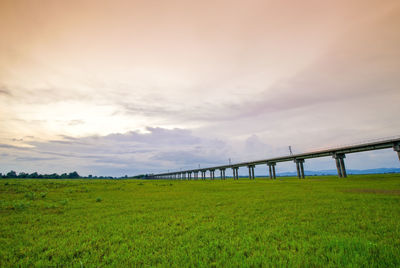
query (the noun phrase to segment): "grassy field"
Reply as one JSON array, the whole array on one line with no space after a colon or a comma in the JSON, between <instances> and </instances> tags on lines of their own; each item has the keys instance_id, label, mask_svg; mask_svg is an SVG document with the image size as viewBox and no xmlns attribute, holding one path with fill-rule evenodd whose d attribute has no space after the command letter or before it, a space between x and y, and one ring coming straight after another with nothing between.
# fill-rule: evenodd
<instances>
[{"instance_id":1,"label":"grassy field","mask_svg":"<svg viewBox=\"0 0 400 268\"><path fill-rule=\"evenodd\" d=\"M303 181L293 178L279 178L274 181L268 179L212 181L65 180L0 180L0 266L53 266L61 264L71 266L196 266L372 266L400 267L400 174L352 176L344 180L333 177L309 177Z\"/></svg>"}]
</instances>

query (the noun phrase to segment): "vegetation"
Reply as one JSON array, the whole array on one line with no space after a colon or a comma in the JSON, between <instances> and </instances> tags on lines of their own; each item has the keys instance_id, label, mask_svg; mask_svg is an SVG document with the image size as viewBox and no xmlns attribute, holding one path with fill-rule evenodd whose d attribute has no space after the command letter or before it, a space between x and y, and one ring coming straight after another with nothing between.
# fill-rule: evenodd
<instances>
[{"instance_id":1,"label":"vegetation","mask_svg":"<svg viewBox=\"0 0 400 268\"><path fill-rule=\"evenodd\" d=\"M86 177L80 176L76 171L68 173L64 173L60 175L56 173L48 174L39 174L36 172L31 173L31 174L23 172L21 172L18 174L14 171L12 170L6 174L2 175L0 172L0 178L9 178L30 179L77 179L81 178L92 179L114 179L117 177L107 176L97 176L89 175ZM123 177L119 177L122 178L128 178L127 174ZM139 175L143 177L145 175ZM140 178L142 177L137 177Z\"/></svg>"},{"instance_id":2,"label":"vegetation","mask_svg":"<svg viewBox=\"0 0 400 268\"><path fill-rule=\"evenodd\" d=\"M375 175L351 176L345 180L334 177L312 177L302 180L291 178L280 178L274 181L268 179L211 181L111 180L16 180L4 179L0 181L0 266L96 266L211 266L315 266L319 267L364 266L400 267L400 175Z\"/></svg>"}]
</instances>

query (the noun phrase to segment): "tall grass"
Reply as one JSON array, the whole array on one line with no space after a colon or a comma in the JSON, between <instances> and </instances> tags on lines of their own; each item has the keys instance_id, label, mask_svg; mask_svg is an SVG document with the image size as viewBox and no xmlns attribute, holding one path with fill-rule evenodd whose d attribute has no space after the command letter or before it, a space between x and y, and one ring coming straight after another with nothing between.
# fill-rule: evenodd
<instances>
[{"instance_id":1,"label":"tall grass","mask_svg":"<svg viewBox=\"0 0 400 268\"><path fill-rule=\"evenodd\" d=\"M400 266L400 175L365 175L339 179L335 177L314 177L301 180L293 178L270 179L211 181L147 181L127 180L123 181L87 180L0 180L0 266L54 266L58 265L75 266L167 266L182 267L193 266L319 266L368 266L393 267Z\"/></svg>"}]
</instances>

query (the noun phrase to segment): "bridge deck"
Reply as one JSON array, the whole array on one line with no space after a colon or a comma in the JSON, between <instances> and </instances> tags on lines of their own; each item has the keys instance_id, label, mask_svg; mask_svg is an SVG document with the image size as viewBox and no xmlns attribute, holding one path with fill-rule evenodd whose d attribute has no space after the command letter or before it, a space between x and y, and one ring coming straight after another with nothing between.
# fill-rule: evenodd
<instances>
[{"instance_id":1,"label":"bridge deck","mask_svg":"<svg viewBox=\"0 0 400 268\"><path fill-rule=\"evenodd\" d=\"M298 154L284 156L247 162L243 162L227 165L223 165L211 167L172 172L167 173L155 174L152 176L165 176L172 175L180 173L184 173L206 171L214 170L219 169L223 169L249 166L282 162L299 160L300 159L306 159L322 157L333 156L336 154L345 154L352 153L375 150L383 149L392 148L399 152L398 150L400 142L400 137L394 138L378 141L363 143L363 144L352 145L340 147L321 150Z\"/></svg>"}]
</instances>

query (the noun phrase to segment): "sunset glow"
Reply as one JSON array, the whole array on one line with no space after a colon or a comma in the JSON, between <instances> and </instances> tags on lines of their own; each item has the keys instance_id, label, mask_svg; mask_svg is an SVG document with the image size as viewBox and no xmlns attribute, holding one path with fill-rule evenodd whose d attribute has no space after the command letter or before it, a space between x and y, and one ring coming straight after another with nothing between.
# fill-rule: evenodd
<instances>
[{"instance_id":1,"label":"sunset glow","mask_svg":"<svg viewBox=\"0 0 400 268\"><path fill-rule=\"evenodd\" d=\"M0 172L17 171L61 172L75 170L83 174L123 175L224 163L231 157L236 161L285 154L290 144L298 153L318 147L330 146L379 137L400 135L400 87L400 5L398 1L252 1L22 1L4 0L0 5ZM399 167L399 163L390 152L382 152L381 162L368 162L378 153L372 152L353 159L354 168L385 167ZM333 162L315 161L309 169L329 169Z\"/></svg>"}]
</instances>

